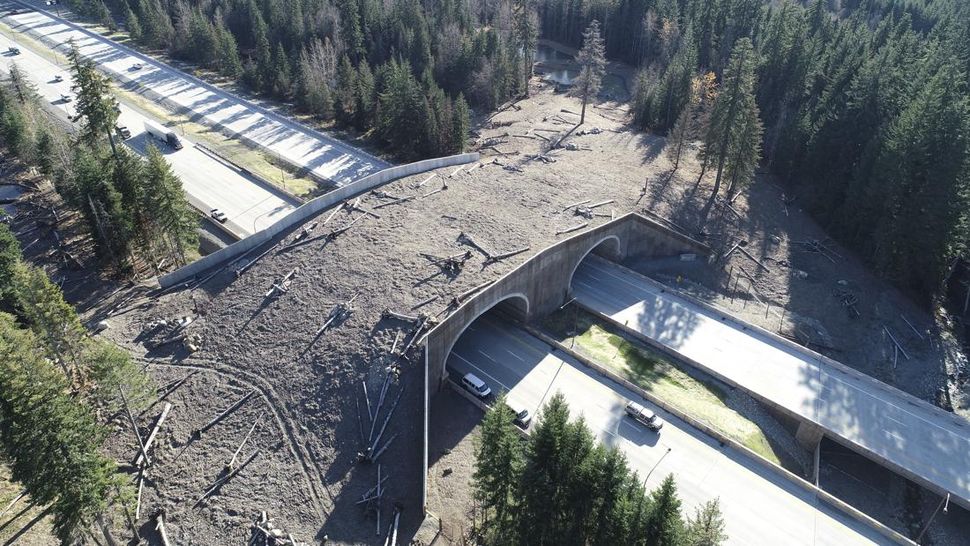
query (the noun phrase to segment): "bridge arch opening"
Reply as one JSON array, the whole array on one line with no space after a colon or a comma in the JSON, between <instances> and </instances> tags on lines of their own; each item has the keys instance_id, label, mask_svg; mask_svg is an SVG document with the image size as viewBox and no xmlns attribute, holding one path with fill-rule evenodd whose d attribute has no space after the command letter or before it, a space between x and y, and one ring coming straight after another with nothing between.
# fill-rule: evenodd
<instances>
[{"instance_id":1,"label":"bridge arch opening","mask_svg":"<svg viewBox=\"0 0 970 546\"><path fill-rule=\"evenodd\" d=\"M487 351L478 346L483 343L488 344L485 332L480 332L473 325L484 322L483 327L510 320L525 322L529 315L530 303L526 295L521 293L513 293L505 296L496 302L484 308L465 324L447 347L444 357L444 364L452 378L457 381L466 373L470 371L478 376L493 388L501 390L503 386L500 381L496 381L488 371L484 370L478 361L479 357L483 355L489 357ZM463 350L474 352L467 354L460 354L459 347ZM471 334L475 334L468 339L463 339Z\"/></svg>"},{"instance_id":2,"label":"bridge arch opening","mask_svg":"<svg viewBox=\"0 0 970 546\"><path fill-rule=\"evenodd\" d=\"M588 259L591 254L605 258L614 261L619 261L622 257L620 245L620 238L616 235L608 235L601 238L590 247L574 265L568 279L568 285L569 293L572 294L572 288L576 273L584 261Z\"/></svg>"}]
</instances>

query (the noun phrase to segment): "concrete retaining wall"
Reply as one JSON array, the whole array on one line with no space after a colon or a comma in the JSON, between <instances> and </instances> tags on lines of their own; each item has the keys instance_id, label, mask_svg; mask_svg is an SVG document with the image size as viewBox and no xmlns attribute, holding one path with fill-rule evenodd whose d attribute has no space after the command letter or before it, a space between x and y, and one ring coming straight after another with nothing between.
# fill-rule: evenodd
<instances>
[{"instance_id":1,"label":"concrete retaining wall","mask_svg":"<svg viewBox=\"0 0 970 546\"><path fill-rule=\"evenodd\" d=\"M479 153L468 153L451 156L430 159L389 168L367 176L314 199L297 208L271 226L240 241L159 278L159 283L162 288L173 286L205 271L239 256L268 241L280 233L300 224L312 216L345 200L397 179L444 167L470 163L479 160Z\"/></svg>"},{"instance_id":2,"label":"concrete retaining wall","mask_svg":"<svg viewBox=\"0 0 970 546\"><path fill-rule=\"evenodd\" d=\"M899 533L784 468L772 462L729 437L701 420L696 419L617 374L612 370L601 365L534 328L525 325L526 330L554 348L567 354L604 377L636 393L700 431L750 458L762 466L810 493L816 495L821 501L846 514L893 541L905 545L917 544Z\"/></svg>"}]
</instances>

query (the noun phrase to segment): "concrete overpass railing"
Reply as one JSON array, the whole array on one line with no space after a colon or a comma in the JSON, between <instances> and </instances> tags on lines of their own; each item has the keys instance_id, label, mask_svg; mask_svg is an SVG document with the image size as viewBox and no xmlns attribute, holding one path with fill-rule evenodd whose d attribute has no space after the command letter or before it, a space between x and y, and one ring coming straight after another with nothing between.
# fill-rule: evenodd
<instances>
[{"instance_id":1,"label":"concrete overpass railing","mask_svg":"<svg viewBox=\"0 0 970 546\"><path fill-rule=\"evenodd\" d=\"M397 179L444 167L465 164L477 161L480 157L478 153L467 153L445 157L429 159L385 169L357 180L314 199L302 205L269 227L231 245L159 278L159 283L162 288L168 288L237 257L268 241L280 233L300 224L312 216L335 205L340 202Z\"/></svg>"}]
</instances>

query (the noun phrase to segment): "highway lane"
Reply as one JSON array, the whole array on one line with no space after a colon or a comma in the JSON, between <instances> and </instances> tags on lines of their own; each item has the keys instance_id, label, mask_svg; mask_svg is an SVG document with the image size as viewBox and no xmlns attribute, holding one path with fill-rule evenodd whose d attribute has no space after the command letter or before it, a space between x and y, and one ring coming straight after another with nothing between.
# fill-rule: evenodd
<instances>
[{"instance_id":1,"label":"highway lane","mask_svg":"<svg viewBox=\"0 0 970 546\"><path fill-rule=\"evenodd\" d=\"M43 3L37 0L29 2L13 0L1 4L9 8L23 8L27 6L34 10L2 18L21 32L31 32L56 45L63 52L72 39L82 55L95 60L101 68L120 81L131 82L152 90L173 103L192 112L205 124L250 141L296 166L304 168L323 179L342 185L390 166L390 164L324 133L316 131L250 101L241 98L134 50L61 18L43 8ZM140 70L132 69L137 62L144 66Z\"/></svg>"},{"instance_id":2,"label":"highway lane","mask_svg":"<svg viewBox=\"0 0 970 546\"><path fill-rule=\"evenodd\" d=\"M687 514L692 514L695 507L715 497L720 498L730 544L808 545L889 544L888 540L866 526L816 500L812 495L732 449L728 448L624 388L590 371L567 355L553 349L524 331L487 314L470 326L456 344L448 360L449 371L458 377L470 371L482 378L495 392L506 391L510 404L526 407L534 414L557 390L567 398L574 417L581 415L600 440L623 451L630 463L650 489L656 488L667 474L674 473ZM659 435L637 424L623 414L627 400L636 400L657 412L667 422Z\"/></svg>"},{"instance_id":3,"label":"highway lane","mask_svg":"<svg viewBox=\"0 0 970 546\"><path fill-rule=\"evenodd\" d=\"M822 362L816 353L791 347L728 317L723 313L698 306L657 283L597 257L584 260L576 272L572 288L577 302L606 316L665 346L752 393L822 426L843 443L862 447L872 453L871 457L894 464L952 494L954 500L966 506L970 505L970 422L857 372L843 370Z\"/></svg>"},{"instance_id":4,"label":"highway lane","mask_svg":"<svg viewBox=\"0 0 970 546\"><path fill-rule=\"evenodd\" d=\"M128 126L133 136L123 143L144 156L148 142L152 142L165 156L180 179L192 205L206 215L213 208L218 208L227 214L228 220L224 225L239 238L243 238L274 223L295 208L299 203L281 192L273 191L243 175L234 169L195 148L192 142L180 135L184 145L183 150L175 151L165 144L150 138L144 130L145 119L164 123L123 102L118 124ZM25 45L4 34L0 36L0 71L7 73L11 63L16 63L21 70L33 83L49 110L63 120L76 114L73 102L66 102L61 99L62 94L73 97L71 76L65 67L58 66L52 57L40 55ZM20 47L20 55L11 55L5 51L12 46ZM53 80L58 74L64 79L60 83Z\"/></svg>"}]
</instances>

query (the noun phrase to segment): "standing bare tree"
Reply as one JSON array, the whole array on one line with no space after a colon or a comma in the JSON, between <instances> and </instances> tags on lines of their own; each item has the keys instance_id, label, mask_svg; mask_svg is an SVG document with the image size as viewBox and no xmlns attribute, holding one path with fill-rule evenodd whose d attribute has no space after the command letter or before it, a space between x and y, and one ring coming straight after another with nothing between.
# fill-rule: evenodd
<instances>
[{"instance_id":1,"label":"standing bare tree","mask_svg":"<svg viewBox=\"0 0 970 546\"><path fill-rule=\"evenodd\" d=\"M584 39L583 46L576 57L577 62L581 68L579 75L573 83L572 95L582 97L582 107L580 125L584 123L587 104L591 96L595 97L599 91L606 66L605 51L605 44L600 32L600 23L594 19L583 33Z\"/></svg>"}]
</instances>

